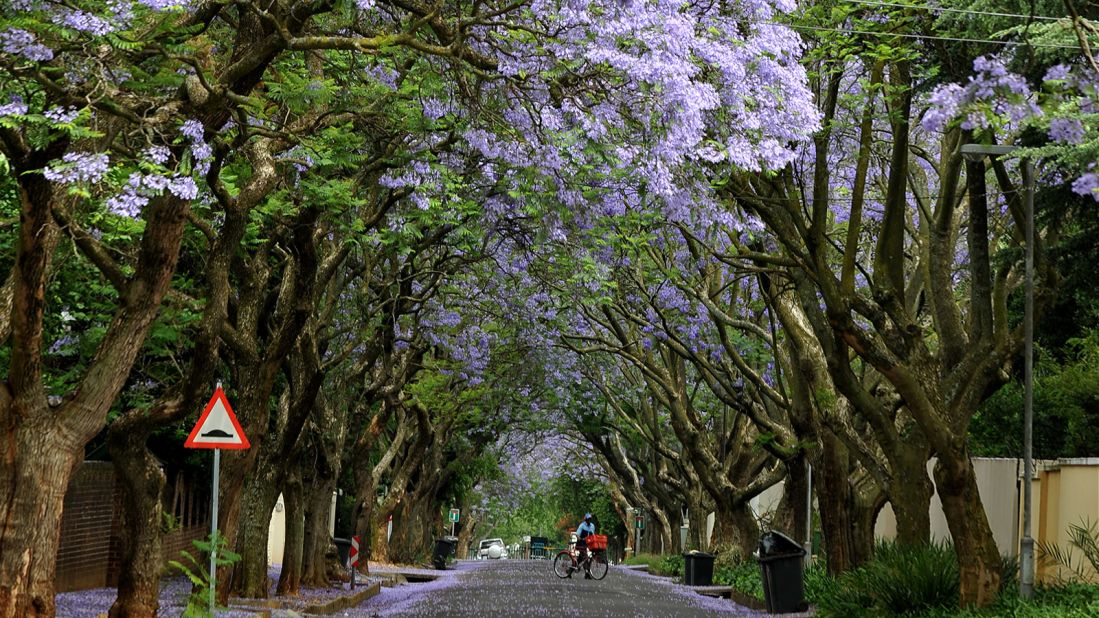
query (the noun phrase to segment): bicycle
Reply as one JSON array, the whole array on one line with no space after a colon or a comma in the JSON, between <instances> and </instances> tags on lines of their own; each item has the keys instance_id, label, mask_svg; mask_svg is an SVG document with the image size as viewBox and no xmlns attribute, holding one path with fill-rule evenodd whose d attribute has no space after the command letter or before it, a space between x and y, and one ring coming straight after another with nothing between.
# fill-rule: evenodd
<instances>
[{"instance_id":1,"label":"bicycle","mask_svg":"<svg viewBox=\"0 0 1099 618\"><path fill-rule=\"evenodd\" d=\"M606 535L592 535L589 545L586 558L578 563L577 558L578 552L570 542L570 549L563 550L555 556L553 566L554 573L560 578L567 578L573 573L583 571L596 580L602 580L608 574L609 566L606 556Z\"/></svg>"}]
</instances>

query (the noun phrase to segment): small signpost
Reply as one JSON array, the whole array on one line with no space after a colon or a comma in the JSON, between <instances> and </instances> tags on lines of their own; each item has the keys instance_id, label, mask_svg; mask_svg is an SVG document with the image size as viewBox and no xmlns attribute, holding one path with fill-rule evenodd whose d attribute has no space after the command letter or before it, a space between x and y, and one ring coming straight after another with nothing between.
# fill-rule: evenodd
<instances>
[{"instance_id":1,"label":"small signpost","mask_svg":"<svg viewBox=\"0 0 1099 618\"><path fill-rule=\"evenodd\" d=\"M250 445L226 397L219 381L212 397L185 442L185 448L202 448L214 450L211 508L211 518L212 542L210 560L210 594L209 607L212 615L215 608L215 598L218 508L220 461L220 449L249 449Z\"/></svg>"},{"instance_id":2,"label":"small signpost","mask_svg":"<svg viewBox=\"0 0 1099 618\"><path fill-rule=\"evenodd\" d=\"M356 568L359 563L359 552L360 536L352 536L348 560L350 573L350 589L355 590L355 580Z\"/></svg>"},{"instance_id":3,"label":"small signpost","mask_svg":"<svg viewBox=\"0 0 1099 618\"><path fill-rule=\"evenodd\" d=\"M456 508L451 508L449 514L449 520L451 523L451 536L454 536L456 523L458 523L460 518L460 509Z\"/></svg>"}]
</instances>

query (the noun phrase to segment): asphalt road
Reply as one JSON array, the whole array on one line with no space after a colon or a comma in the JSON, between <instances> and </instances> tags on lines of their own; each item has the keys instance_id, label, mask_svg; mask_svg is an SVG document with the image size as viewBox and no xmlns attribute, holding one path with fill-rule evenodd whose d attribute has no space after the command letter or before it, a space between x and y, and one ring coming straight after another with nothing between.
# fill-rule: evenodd
<instances>
[{"instance_id":1,"label":"asphalt road","mask_svg":"<svg viewBox=\"0 0 1099 618\"><path fill-rule=\"evenodd\" d=\"M582 578L560 579L553 575L550 561L532 560L490 560L459 563L455 570L445 572L444 577L429 583L404 585L394 588L383 589L382 594L355 609L354 616L467 617L502 616L577 616L605 618L755 616L766 615L735 604L728 600L705 597L688 588L665 579L614 566L603 581L586 580Z\"/></svg>"}]
</instances>

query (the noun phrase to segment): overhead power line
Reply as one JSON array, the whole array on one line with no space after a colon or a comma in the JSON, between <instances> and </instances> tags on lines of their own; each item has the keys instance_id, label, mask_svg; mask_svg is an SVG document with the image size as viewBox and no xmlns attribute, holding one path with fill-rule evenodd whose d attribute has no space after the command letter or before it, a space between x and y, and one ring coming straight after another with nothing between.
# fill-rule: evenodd
<instances>
[{"instance_id":1,"label":"overhead power line","mask_svg":"<svg viewBox=\"0 0 1099 618\"><path fill-rule=\"evenodd\" d=\"M932 35L898 33L862 30L832 28L776 22L764 22L765 23L784 26L797 30L806 30L847 34L860 34L887 37L896 37L929 40L939 40L957 42L979 43L1012 46L1026 46L1038 48L1082 50L1081 46L1031 43L1020 41L1006 41L959 37L947 37Z\"/></svg>"},{"instance_id":2,"label":"overhead power line","mask_svg":"<svg viewBox=\"0 0 1099 618\"><path fill-rule=\"evenodd\" d=\"M852 3L876 6L919 9L931 11L985 16L1019 18L1030 20L1058 21L1070 19L1067 17L1035 16L1020 14L969 10L945 7L939 7L927 5L916 5L893 2L886 2L879 0L844 0Z\"/></svg>"}]
</instances>

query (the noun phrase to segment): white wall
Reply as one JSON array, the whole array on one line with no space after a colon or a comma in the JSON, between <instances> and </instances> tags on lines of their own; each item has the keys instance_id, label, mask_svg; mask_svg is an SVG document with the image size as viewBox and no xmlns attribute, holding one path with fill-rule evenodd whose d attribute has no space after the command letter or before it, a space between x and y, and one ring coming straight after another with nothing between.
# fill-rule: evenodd
<instances>
[{"instance_id":1,"label":"white wall","mask_svg":"<svg viewBox=\"0 0 1099 618\"><path fill-rule=\"evenodd\" d=\"M277 503L272 512L269 530L267 553L269 565L276 564L282 565L285 543L286 516L283 496L280 492ZM337 494L333 492L329 514L329 535L334 537L336 503Z\"/></svg>"},{"instance_id":2,"label":"white wall","mask_svg":"<svg viewBox=\"0 0 1099 618\"><path fill-rule=\"evenodd\" d=\"M973 463L980 495L999 552L1003 555L1017 555L1019 545L1018 524L1019 500L1018 478L1022 471L1022 460L1010 458L974 458ZM949 541L951 537L940 499L936 491L929 506L932 539L936 541ZM887 504L879 515L875 527L875 537L881 539L892 539L896 537L896 520L891 505ZM927 465L929 477L934 481L933 470L936 460L932 459Z\"/></svg>"}]
</instances>

